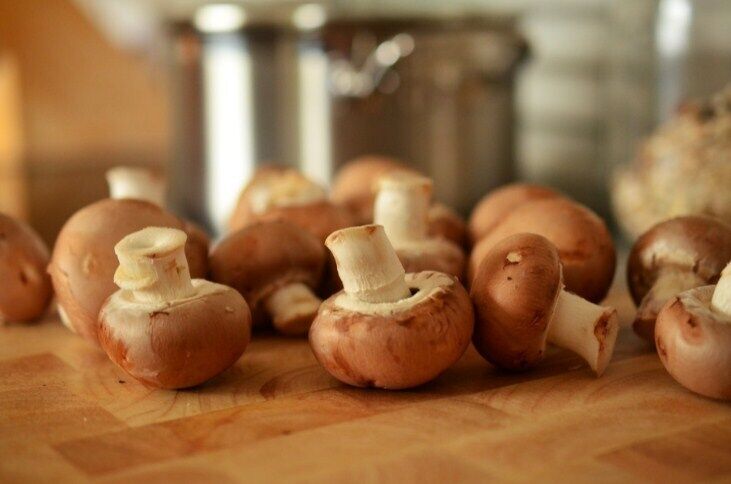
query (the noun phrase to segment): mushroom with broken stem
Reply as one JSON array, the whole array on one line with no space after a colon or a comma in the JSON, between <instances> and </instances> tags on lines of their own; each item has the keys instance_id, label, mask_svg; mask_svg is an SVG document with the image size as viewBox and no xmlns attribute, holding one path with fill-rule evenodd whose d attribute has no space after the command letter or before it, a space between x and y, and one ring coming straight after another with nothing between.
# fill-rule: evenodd
<instances>
[{"instance_id":1,"label":"mushroom with broken stem","mask_svg":"<svg viewBox=\"0 0 731 484\"><path fill-rule=\"evenodd\" d=\"M637 314L633 323L633 329L638 335L651 342L655 339L655 322L659 312L670 298L688 289L715 283L724 267L731 259L731 226L717 219L706 216L693 215L678 217L659 223L640 236L633 246L627 261L627 280L631 295L638 306Z\"/></svg>"},{"instance_id":2,"label":"mushroom with broken stem","mask_svg":"<svg viewBox=\"0 0 731 484\"><path fill-rule=\"evenodd\" d=\"M658 315L655 330L655 342L658 353L663 364L672 377L686 388L698 394L717 399L731 400L731 262L723 271L717 284L699 287L685 291L670 299Z\"/></svg>"},{"instance_id":3,"label":"mushroom with broken stem","mask_svg":"<svg viewBox=\"0 0 731 484\"><path fill-rule=\"evenodd\" d=\"M473 310L466 291L453 276L433 271L406 274L382 227L376 224L339 230L328 237L326 244L334 255L344 290L324 301L310 330L310 344L317 359L328 372L341 381L354 386L399 389L418 386L435 378L460 358L468 346L473 326Z\"/></svg>"},{"instance_id":4,"label":"mushroom with broken stem","mask_svg":"<svg viewBox=\"0 0 731 484\"><path fill-rule=\"evenodd\" d=\"M282 221L269 221L251 225L228 235L213 248L210 259L212 280L234 287L242 294L250 305L257 323L269 318L279 333L293 336L306 334L321 302L312 290L321 282L325 261L325 248L314 236L292 224Z\"/></svg>"},{"instance_id":5,"label":"mushroom with broken stem","mask_svg":"<svg viewBox=\"0 0 731 484\"><path fill-rule=\"evenodd\" d=\"M404 172L397 172L382 177L379 182L374 211L376 225L382 225L398 256L406 272L418 272L430 270L446 273L461 278L464 272L465 256L460 247L445 239L429 237L428 217L432 191L432 181L425 177Z\"/></svg>"},{"instance_id":6,"label":"mushroom with broken stem","mask_svg":"<svg viewBox=\"0 0 731 484\"><path fill-rule=\"evenodd\" d=\"M497 243L483 260L478 269L471 290L471 296L475 306L476 320L473 341L479 353L496 366L511 370L521 370L533 367L544 357L547 342L566 349L580 355L599 376L603 373L611 358L618 330L618 319L614 309L593 304L563 289L561 264L556 248L543 236L525 233L511 236Z\"/></svg>"},{"instance_id":7,"label":"mushroom with broken stem","mask_svg":"<svg viewBox=\"0 0 731 484\"><path fill-rule=\"evenodd\" d=\"M99 343L114 362L131 375L147 385L169 389L186 388L200 384L217 375L235 363L244 351L250 339L251 317L246 301L232 288L200 279L191 279L184 250L187 235L182 230L168 228L150 227L124 237L114 248L120 262L113 279L120 289L109 297L99 312Z\"/></svg>"}]
</instances>

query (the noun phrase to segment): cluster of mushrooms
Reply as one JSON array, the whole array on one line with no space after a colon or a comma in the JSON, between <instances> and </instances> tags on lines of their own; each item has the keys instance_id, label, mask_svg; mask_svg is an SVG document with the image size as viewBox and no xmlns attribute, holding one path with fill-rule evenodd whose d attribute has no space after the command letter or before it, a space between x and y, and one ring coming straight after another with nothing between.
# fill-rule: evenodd
<instances>
[{"instance_id":1,"label":"cluster of mushrooms","mask_svg":"<svg viewBox=\"0 0 731 484\"><path fill-rule=\"evenodd\" d=\"M225 236L211 247L204 230L164 209L164 180L144 170L118 167L108 174L111 196L79 210L63 226L51 255L31 227L0 214L0 321L25 322L45 314L54 293L60 319L72 331L104 349L112 361L145 385L168 389L187 388L205 382L234 364L247 348L253 328L268 325L285 336L309 336L310 347L320 364L337 379L353 386L401 389L421 385L437 377L463 355L471 341L484 359L505 370L527 370L540 364L549 343L579 354L599 377L610 363L619 326L615 309L599 305L611 285L616 265L615 247L605 223L589 209L549 188L524 184L507 185L484 196L466 222L449 208L432 201L432 181L396 160L365 156L343 166L329 192L294 169L270 167L260 169L242 191ZM639 308L633 329L654 344L669 374L690 390L711 397L731 400L731 226L706 216L684 216L658 224L638 239L629 257L627 273L630 291Z\"/></svg>"}]
</instances>

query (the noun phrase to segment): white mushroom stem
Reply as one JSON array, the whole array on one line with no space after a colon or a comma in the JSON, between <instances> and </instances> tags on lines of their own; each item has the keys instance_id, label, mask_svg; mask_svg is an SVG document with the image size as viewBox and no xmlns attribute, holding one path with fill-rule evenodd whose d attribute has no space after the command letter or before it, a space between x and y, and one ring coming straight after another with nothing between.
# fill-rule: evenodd
<instances>
[{"instance_id":1,"label":"white mushroom stem","mask_svg":"<svg viewBox=\"0 0 731 484\"><path fill-rule=\"evenodd\" d=\"M183 231L169 228L149 227L124 237L114 248L120 263L114 276L115 283L122 289L131 291L137 301L156 303L172 301L192 296L194 291L184 250L187 236Z\"/></svg>"},{"instance_id":2,"label":"white mushroom stem","mask_svg":"<svg viewBox=\"0 0 731 484\"><path fill-rule=\"evenodd\" d=\"M294 283L282 287L273 293L264 300L264 306L267 312L271 317L273 326L285 333L298 332L298 328L289 328L289 325L306 317L314 317L318 310L322 300L315 295L307 285L300 283ZM300 328L304 331L308 328Z\"/></svg>"},{"instance_id":3,"label":"white mushroom stem","mask_svg":"<svg viewBox=\"0 0 731 484\"><path fill-rule=\"evenodd\" d=\"M559 296L555 310L549 326L548 342L576 353L588 362L591 368L599 375L603 373L611 358L618 329L618 318L614 309L593 304L578 296L562 290Z\"/></svg>"},{"instance_id":4,"label":"white mushroom stem","mask_svg":"<svg viewBox=\"0 0 731 484\"><path fill-rule=\"evenodd\" d=\"M711 306L713 310L726 316L724 320L726 322L731 323L731 262L724 269L718 282L714 290L711 302Z\"/></svg>"},{"instance_id":5,"label":"white mushroom stem","mask_svg":"<svg viewBox=\"0 0 731 484\"><path fill-rule=\"evenodd\" d=\"M374 222L383 226L387 236L397 247L401 242L426 239L428 235L428 221L432 190L432 181L425 177L402 173L398 173L381 178L378 184L378 192L375 200L374 211Z\"/></svg>"},{"instance_id":6,"label":"white mushroom stem","mask_svg":"<svg viewBox=\"0 0 731 484\"><path fill-rule=\"evenodd\" d=\"M252 210L256 214L261 214L273 207L280 206L293 206L310 204L326 199L327 193L324 188L304 176L294 169L275 174L256 185L252 186L249 196Z\"/></svg>"},{"instance_id":7,"label":"white mushroom stem","mask_svg":"<svg viewBox=\"0 0 731 484\"><path fill-rule=\"evenodd\" d=\"M332 233L325 242L335 259L339 275L346 293L365 302L376 303L394 302L410 296L410 290L405 281L405 271L382 226L375 224L343 229Z\"/></svg>"},{"instance_id":8,"label":"white mushroom stem","mask_svg":"<svg viewBox=\"0 0 731 484\"><path fill-rule=\"evenodd\" d=\"M689 270L676 270L669 268L659 273L655 283L642 300L638 309L638 318L643 319L655 319L663 305L671 298L682 292L705 284L704 280L699 277L693 272Z\"/></svg>"},{"instance_id":9,"label":"white mushroom stem","mask_svg":"<svg viewBox=\"0 0 731 484\"><path fill-rule=\"evenodd\" d=\"M119 166L111 169L107 171L106 176L109 187L110 197L114 199L135 199L148 201L162 207L165 203L166 188L164 178L149 170L142 168L129 167Z\"/></svg>"}]
</instances>

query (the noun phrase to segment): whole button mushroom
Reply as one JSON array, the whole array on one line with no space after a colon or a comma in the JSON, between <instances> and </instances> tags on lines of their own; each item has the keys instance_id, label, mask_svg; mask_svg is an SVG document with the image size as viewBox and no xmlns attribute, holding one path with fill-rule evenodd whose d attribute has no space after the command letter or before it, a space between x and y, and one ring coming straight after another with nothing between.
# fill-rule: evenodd
<instances>
[{"instance_id":1,"label":"whole button mushroom","mask_svg":"<svg viewBox=\"0 0 731 484\"><path fill-rule=\"evenodd\" d=\"M663 364L672 377L682 385L693 392L712 398L731 400L731 263L725 268L717 285L703 286L683 292L671 299L659 313L655 330L655 341L658 353Z\"/></svg>"},{"instance_id":2,"label":"whole button mushroom","mask_svg":"<svg viewBox=\"0 0 731 484\"><path fill-rule=\"evenodd\" d=\"M401 161L388 157L372 155L365 155L347 162L338 172L333 182L330 199L337 204L348 208L350 212L354 214L354 224L369 224L374 222L374 204L379 181L382 177L395 172L400 172L416 175L421 174ZM435 203L429 208L428 227L428 232L431 236L446 239L462 247L466 245L467 233L466 223L459 214L442 203Z\"/></svg>"},{"instance_id":3,"label":"whole button mushroom","mask_svg":"<svg viewBox=\"0 0 731 484\"><path fill-rule=\"evenodd\" d=\"M655 321L660 310L669 299L683 291L697 287L715 283L724 267L731 259L731 226L715 218L694 215L674 218L658 224L642 235L635 243L629 255L627 267L627 277L629 289L638 309L633 328L637 334L648 341L654 341Z\"/></svg>"},{"instance_id":4,"label":"whole button mushroom","mask_svg":"<svg viewBox=\"0 0 731 484\"><path fill-rule=\"evenodd\" d=\"M470 215L468 226L468 231L471 242L475 244L497 226L506 215L524 203L547 198L557 198L563 196L557 192L547 187L523 183L513 183L498 188L485 195L476 205Z\"/></svg>"},{"instance_id":5,"label":"whole button mushroom","mask_svg":"<svg viewBox=\"0 0 731 484\"><path fill-rule=\"evenodd\" d=\"M324 189L304 176L299 171L287 168L267 167L258 171L242 192L235 210L229 222L229 229L234 231L260 221L283 220L292 223L314 234L322 243L329 234L338 229L352 225L353 221L352 214L347 210L330 202Z\"/></svg>"},{"instance_id":6,"label":"whole button mushroom","mask_svg":"<svg viewBox=\"0 0 731 484\"><path fill-rule=\"evenodd\" d=\"M616 262L616 255L611 235L602 219L587 208L563 197L553 197L522 204L510 213L474 247L470 259L468 279L472 279L482 259L498 242L511 235L528 232L544 236L557 248L563 267L563 275L566 289L592 302L599 302L605 297L613 279Z\"/></svg>"},{"instance_id":7,"label":"whole button mushroom","mask_svg":"<svg viewBox=\"0 0 731 484\"><path fill-rule=\"evenodd\" d=\"M113 362L135 378L150 386L167 389L175 389L191 387L209 380L234 364L243 353L250 339L251 315L244 298L232 288L200 279L191 279L184 251L187 236L183 231L169 228L149 227L123 238L114 248L120 263L113 280L121 289L110 296L99 312L99 342Z\"/></svg>"},{"instance_id":8,"label":"whole button mushroom","mask_svg":"<svg viewBox=\"0 0 731 484\"><path fill-rule=\"evenodd\" d=\"M104 199L79 210L63 226L56 241L48 269L57 298L59 314L67 327L92 342L97 342L97 316L104 301L117 290L113 277L118 264L113 247L125 236L150 226L159 226L182 229L186 227L184 222L155 204L137 199ZM186 257L199 260L203 258L200 246L185 244ZM206 272L192 272L194 277L204 277Z\"/></svg>"},{"instance_id":9,"label":"whole button mushroom","mask_svg":"<svg viewBox=\"0 0 731 484\"><path fill-rule=\"evenodd\" d=\"M580 355L600 377L611 358L618 330L618 318L614 309L593 304L563 289L561 265L558 252L548 239L540 235L524 233L511 236L496 244L483 260L478 270L471 289L471 297L475 305L476 319L473 343L480 354L496 366L511 370L521 370L533 367L543 358L547 342L566 349Z\"/></svg>"},{"instance_id":10,"label":"whole button mushroom","mask_svg":"<svg viewBox=\"0 0 731 484\"><path fill-rule=\"evenodd\" d=\"M454 277L441 273L429 271L406 274L382 227L375 224L345 229L332 234L325 243L334 255L344 290L324 301L310 331L310 343L315 356L325 369L338 380L354 386L399 389L414 387L432 380L458 360L468 347L473 327L473 310L468 294Z\"/></svg>"},{"instance_id":11,"label":"whole button mushroom","mask_svg":"<svg viewBox=\"0 0 731 484\"><path fill-rule=\"evenodd\" d=\"M148 201L165 209L167 187L165 178L160 174L150 169L126 166L118 166L107 171L106 175L111 199L132 199ZM186 253L191 273L197 277L204 277L208 270L208 251L210 240L206 232L199 226L189 221L185 221L184 231L189 235L186 245Z\"/></svg>"},{"instance_id":12,"label":"whole button mushroom","mask_svg":"<svg viewBox=\"0 0 731 484\"><path fill-rule=\"evenodd\" d=\"M210 259L212 279L232 287L239 291L249 304L258 322L268 316L276 330L285 335L301 335L306 334L322 301L312 292L321 280L325 262L325 248L314 236L290 223L278 221L256 223L229 235L213 248Z\"/></svg>"},{"instance_id":13,"label":"whole button mushroom","mask_svg":"<svg viewBox=\"0 0 731 484\"><path fill-rule=\"evenodd\" d=\"M428 178L404 172L397 172L382 177L379 182L374 212L375 224L382 225L406 272L410 273L431 270L445 273L461 278L464 272L465 256L461 248L448 240L430 237L428 233L428 215L433 183Z\"/></svg>"},{"instance_id":14,"label":"whole button mushroom","mask_svg":"<svg viewBox=\"0 0 731 484\"><path fill-rule=\"evenodd\" d=\"M46 272L49 256L48 250L43 241L30 226L5 214L0 213L0 324L7 322L28 322L41 317L45 312L51 299L52 291L50 280Z\"/></svg>"}]
</instances>

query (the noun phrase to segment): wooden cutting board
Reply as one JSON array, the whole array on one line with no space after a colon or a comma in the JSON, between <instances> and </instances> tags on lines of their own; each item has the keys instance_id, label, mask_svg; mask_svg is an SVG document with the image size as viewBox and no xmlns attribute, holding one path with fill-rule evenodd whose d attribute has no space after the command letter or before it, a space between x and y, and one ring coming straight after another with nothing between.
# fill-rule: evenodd
<instances>
[{"instance_id":1,"label":"wooden cutting board","mask_svg":"<svg viewBox=\"0 0 731 484\"><path fill-rule=\"evenodd\" d=\"M31 480L49 482L96 480L110 482L356 481L435 482L505 480L530 481L731 481L731 405L693 395L672 381L653 352L624 327L611 366L599 380L574 356L559 350L550 352L542 368L526 374L507 374L493 369L471 348L460 362L434 382L416 390L393 392L348 388L328 376L316 363L305 341L260 334L234 368L199 389L175 392L146 389L114 366L103 353L66 331L54 316L34 326L0 326L0 482ZM610 298L627 322L633 310L624 291L616 290Z\"/></svg>"}]
</instances>

